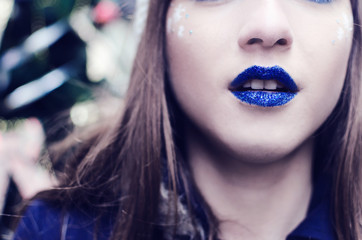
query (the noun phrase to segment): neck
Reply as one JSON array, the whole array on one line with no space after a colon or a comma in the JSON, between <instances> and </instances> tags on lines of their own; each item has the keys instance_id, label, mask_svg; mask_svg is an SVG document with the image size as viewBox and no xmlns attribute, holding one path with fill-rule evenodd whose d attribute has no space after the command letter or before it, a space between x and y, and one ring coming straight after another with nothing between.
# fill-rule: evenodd
<instances>
[{"instance_id":1,"label":"neck","mask_svg":"<svg viewBox=\"0 0 362 240\"><path fill-rule=\"evenodd\" d=\"M209 153L210 146L204 146L204 141L198 141L197 137L189 133L187 151L193 176L197 186L205 200L209 205L219 222L219 234L221 239L226 240L252 239L259 240L277 240L284 239L305 217L311 195L311 169L313 141L309 140L292 153L280 160L264 163L251 163L242 159L227 157L223 154Z\"/></svg>"}]
</instances>

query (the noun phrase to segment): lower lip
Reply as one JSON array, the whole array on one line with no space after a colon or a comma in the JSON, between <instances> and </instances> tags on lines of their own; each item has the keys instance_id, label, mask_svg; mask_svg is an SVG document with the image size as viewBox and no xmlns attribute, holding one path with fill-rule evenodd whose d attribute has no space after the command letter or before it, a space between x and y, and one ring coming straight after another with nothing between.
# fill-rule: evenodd
<instances>
[{"instance_id":1,"label":"lower lip","mask_svg":"<svg viewBox=\"0 0 362 240\"><path fill-rule=\"evenodd\" d=\"M251 105L254 105L262 107L275 107L284 105L291 101L296 95L298 93L286 92L277 92L255 91L232 91L233 95L238 99L243 102L247 103Z\"/></svg>"}]
</instances>

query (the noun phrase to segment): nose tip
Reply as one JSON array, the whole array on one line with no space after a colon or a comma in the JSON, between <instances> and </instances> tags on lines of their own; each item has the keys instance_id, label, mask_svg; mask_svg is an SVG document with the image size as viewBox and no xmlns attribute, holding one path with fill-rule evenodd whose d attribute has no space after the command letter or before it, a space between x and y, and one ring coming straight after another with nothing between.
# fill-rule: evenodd
<instances>
[{"instance_id":1,"label":"nose tip","mask_svg":"<svg viewBox=\"0 0 362 240\"><path fill-rule=\"evenodd\" d=\"M265 48L279 47L280 48L287 48L291 46L293 42L293 38L291 28L288 21L286 14L283 9L279 4L274 1L270 1L263 6L259 8L259 10L252 13L245 22L240 30L238 42L239 46L244 49Z\"/></svg>"}]
</instances>

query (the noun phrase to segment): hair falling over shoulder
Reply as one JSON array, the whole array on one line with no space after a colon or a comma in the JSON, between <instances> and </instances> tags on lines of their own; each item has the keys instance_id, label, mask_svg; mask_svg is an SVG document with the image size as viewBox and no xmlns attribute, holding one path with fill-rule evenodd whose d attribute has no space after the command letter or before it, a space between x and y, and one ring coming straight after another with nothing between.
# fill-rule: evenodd
<instances>
[{"instance_id":1,"label":"hair falling over shoulder","mask_svg":"<svg viewBox=\"0 0 362 240\"><path fill-rule=\"evenodd\" d=\"M167 159L167 170L171 180L170 188L174 189L177 184L176 172L187 171L176 162L174 131L172 117L173 107L166 81L167 77L167 66L165 32L166 14L171 0L150 0L149 11L146 28L143 34L135 60L123 114L117 123L103 127L76 146L72 147L72 151L60 152L53 157L67 160L64 169L65 175L60 176L60 185L57 189L39 194L40 198L56 200L64 205L72 205L85 206L97 209L99 214L112 210L116 212L116 219L112 239L135 240L151 240L155 231L159 199L162 157ZM327 160L323 163L334 175L334 218L337 235L339 240L351 240L362 239L361 224L361 181L362 135L361 56L361 30L360 21L362 14L357 0L351 0L354 18L354 39L344 88L337 107L317 135L316 157ZM217 226L211 211L208 216L211 226Z\"/></svg>"},{"instance_id":2,"label":"hair falling over shoulder","mask_svg":"<svg viewBox=\"0 0 362 240\"><path fill-rule=\"evenodd\" d=\"M362 11L359 0L351 0L351 4L354 18L354 32L352 49L350 54L344 87L338 103L332 114L321 128L317 134L316 153L315 159L321 160L321 164L315 161L315 168L322 168L333 173L333 198L334 222L337 235L340 240L344 239L349 240L362 239L361 224L361 179L362 137L362 116L361 112L362 106L362 99L361 92L362 82L361 74L362 64L361 59L362 55L361 48L361 17Z\"/></svg>"},{"instance_id":3,"label":"hair falling over shoulder","mask_svg":"<svg viewBox=\"0 0 362 240\"><path fill-rule=\"evenodd\" d=\"M158 208L161 176L161 159L167 157L168 172L174 187L176 183L176 169L172 129L169 114L169 110L164 81L166 69L164 25L167 11L170 1L150 1L146 28L140 42L132 71L130 84L126 98L122 116L116 123L99 128L80 142L70 148L68 143L57 147L51 153L53 157L52 161L65 161L65 166L60 177L60 185L56 189L38 194L37 198L53 201L66 207L68 205L91 208L101 215L111 211L116 219L111 239L152 239L155 231Z\"/></svg>"}]
</instances>

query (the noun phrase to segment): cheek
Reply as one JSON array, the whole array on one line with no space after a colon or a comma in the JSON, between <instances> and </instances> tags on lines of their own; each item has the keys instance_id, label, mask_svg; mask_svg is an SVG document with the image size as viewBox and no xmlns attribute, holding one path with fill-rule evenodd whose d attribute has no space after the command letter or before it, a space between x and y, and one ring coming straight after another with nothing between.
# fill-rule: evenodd
<instances>
[{"instance_id":1,"label":"cheek","mask_svg":"<svg viewBox=\"0 0 362 240\"><path fill-rule=\"evenodd\" d=\"M309 61L310 70L308 76L310 83L305 87L305 92L308 96L306 98L310 103L308 104L311 108L315 115L314 121L317 121L319 125L324 122L332 112L338 101L344 84L348 64L348 60L350 52L352 39L352 34L348 34L342 39L332 43L329 37L320 40L325 44L320 44L310 56ZM332 31L328 36L335 36L336 32Z\"/></svg>"},{"instance_id":2,"label":"cheek","mask_svg":"<svg viewBox=\"0 0 362 240\"><path fill-rule=\"evenodd\" d=\"M218 84L210 79L213 71L209 65L213 65L216 58L215 53L220 54L210 42L208 38L214 33L207 28L207 27L192 11L188 11L187 3L177 3L177 0L170 9L167 16L167 51L170 70L171 83L177 96L188 99L197 97L192 93L196 91L201 95L206 83L208 86ZM200 28L200 24L205 27Z\"/></svg>"},{"instance_id":3,"label":"cheek","mask_svg":"<svg viewBox=\"0 0 362 240\"><path fill-rule=\"evenodd\" d=\"M334 27L328 30L325 35L329 37L332 36L332 41L330 38L324 39L325 45L324 47L321 43L321 49L320 56L314 58L320 59L319 63L314 63L319 69L315 70L321 72L321 79L324 79L325 83L326 90L331 92L338 96L340 93L343 86L347 69L349 55L351 50L353 35L353 19L351 14L341 13L335 21Z\"/></svg>"},{"instance_id":4,"label":"cheek","mask_svg":"<svg viewBox=\"0 0 362 240\"><path fill-rule=\"evenodd\" d=\"M319 89L320 92L329 92L329 95L338 97L343 86L347 68L348 60L352 44L353 34L353 18L350 11L336 11L335 13L331 13L329 17L326 17L324 21L313 25L313 20L312 18L308 24L302 25L303 30L298 32L296 45L298 49L301 49L299 56L301 58L299 72L301 76L307 76L309 80L305 85L306 91L312 93L314 89ZM301 82L306 81L301 78ZM321 97L323 94L317 96Z\"/></svg>"}]
</instances>

